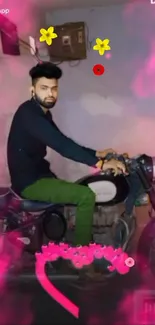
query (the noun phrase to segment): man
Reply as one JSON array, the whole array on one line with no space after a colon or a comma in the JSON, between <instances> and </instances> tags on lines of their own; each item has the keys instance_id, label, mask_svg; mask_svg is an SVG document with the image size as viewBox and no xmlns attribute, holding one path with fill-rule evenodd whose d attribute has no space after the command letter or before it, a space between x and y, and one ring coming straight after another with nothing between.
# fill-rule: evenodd
<instances>
[{"instance_id":1,"label":"man","mask_svg":"<svg viewBox=\"0 0 155 325\"><path fill-rule=\"evenodd\" d=\"M32 98L21 105L16 112L13 119L9 135L7 150L8 165L11 178L12 187L15 192L22 197L30 200L34 200L65 204L66 203L77 204L77 210L75 236L74 245L87 245L91 240L93 217L95 202L95 194L87 187L62 180L56 178L56 176L50 171L49 164L45 159L47 146L53 149L63 156L72 160L91 166L99 166L100 163L99 158L105 156L111 149L100 152L86 148L76 143L61 132L53 121L50 111L56 104L58 93L58 80L62 77L62 72L60 68L53 64L46 62L38 64L30 70L29 74L32 80L31 94ZM113 169L116 175L120 170L125 173L125 168L123 164L115 159L104 163L102 169Z\"/></svg>"}]
</instances>

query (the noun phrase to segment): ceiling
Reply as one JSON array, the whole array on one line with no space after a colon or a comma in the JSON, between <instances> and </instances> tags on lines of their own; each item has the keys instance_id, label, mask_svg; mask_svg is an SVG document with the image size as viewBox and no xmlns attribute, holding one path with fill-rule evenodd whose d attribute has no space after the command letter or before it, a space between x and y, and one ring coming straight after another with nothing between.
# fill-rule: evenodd
<instances>
[{"instance_id":1,"label":"ceiling","mask_svg":"<svg viewBox=\"0 0 155 325\"><path fill-rule=\"evenodd\" d=\"M43 7L47 7L53 9L64 9L64 8L68 9L89 7L106 6L116 5L139 1L140 0L51 0L34 0L35 2L35 3L39 4L39 6ZM147 1L149 0L145 0Z\"/></svg>"}]
</instances>

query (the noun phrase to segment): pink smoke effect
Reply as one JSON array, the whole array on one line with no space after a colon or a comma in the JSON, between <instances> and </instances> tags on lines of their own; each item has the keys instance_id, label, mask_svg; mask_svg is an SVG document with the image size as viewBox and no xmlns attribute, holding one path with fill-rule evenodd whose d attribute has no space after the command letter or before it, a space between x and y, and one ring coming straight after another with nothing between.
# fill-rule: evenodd
<instances>
[{"instance_id":1,"label":"pink smoke effect","mask_svg":"<svg viewBox=\"0 0 155 325\"><path fill-rule=\"evenodd\" d=\"M97 174L101 172L101 169L96 167L90 167L90 173L93 175Z\"/></svg>"},{"instance_id":2,"label":"pink smoke effect","mask_svg":"<svg viewBox=\"0 0 155 325\"><path fill-rule=\"evenodd\" d=\"M140 279L140 282L132 280L135 277L141 278L140 274L132 274L132 279L128 280L123 284L118 280L112 291L110 288L110 295L105 286L104 290L103 295L108 295L107 299L103 300L103 304L104 306L104 301L111 306L112 302L112 314L109 307L106 313L106 308L101 309L101 313L95 311L94 315L90 314L88 317L87 325L108 325L106 324L121 325L127 324L134 325L153 325L155 318L155 292L152 288L154 287L152 283L148 284L144 284ZM104 317L103 314L103 310L105 310ZM127 281L131 284L128 285Z\"/></svg>"},{"instance_id":3,"label":"pink smoke effect","mask_svg":"<svg viewBox=\"0 0 155 325\"><path fill-rule=\"evenodd\" d=\"M137 97L139 97L146 98L155 94L155 46L154 42L151 42L150 49L150 53L144 63L143 67L138 71L137 75L135 75L131 88Z\"/></svg>"},{"instance_id":4,"label":"pink smoke effect","mask_svg":"<svg viewBox=\"0 0 155 325\"><path fill-rule=\"evenodd\" d=\"M19 242L18 242L17 238L21 236L19 235L21 234L12 232L4 235L1 235L0 240L0 289L5 288L7 276L12 265L17 263L16 262L20 259L22 252L23 248L23 244Z\"/></svg>"},{"instance_id":5,"label":"pink smoke effect","mask_svg":"<svg viewBox=\"0 0 155 325\"><path fill-rule=\"evenodd\" d=\"M105 58L109 60L110 58L111 60L112 54L110 53L106 53L105 56Z\"/></svg>"},{"instance_id":6,"label":"pink smoke effect","mask_svg":"<svg viewBox=\"0 0 155 325\"><path fill-rule=\"evenodd\" d=\"M124 6L123 15L124 21L126 25L126 27L131 36L136 35L142 38L143 39L148 40L148 37L151 41L153 38L154 30L153 30L155 23L155 13L153 7L151 6L149 1L142 0L142 1L138 2L140 1L131 2L129 3ZM144 24L147 20L147 24L144 25Z\"/></svg>"},{"instance_id":7,"label":"pink smoke effect","mask_svg":"<svg viewBox=\"0 0 155 325\"><path fill-rule=\"evenodd\" d=\"M11 74L14 75L16 70L16 79L18 79L25 78L25 77L27 74L27 68L26 64L24 67L24 64L20 61L17 62L16 58L13 57L9 62L8 60L8 67ZM17 91L16 95L19 97L19 95ZM20 74L19 72L20 70Z\"/></svg>"},{"instance_id":8,"label":"pink smoke effect","mask_svg":"<svg viewBox=\"0 0 155 325\"><path fill-rule=\"evenodd\" d=\"M7 3L7 7L9 10L9 14L7 15L8 19L15 23L16 24L18 29L20 32L20 34L27 35L29 34L27 33L32 33L36 30L37 18L37 13L35 9L34 11L34 7L31 0L24 1L21 7L21 1L19 0L17 0L14 2L10 0L8 0ZM35 13L36 15L34 19L34 17Z\"/></svg>"},{"instance_id":9,"label":"pink smoke effect","mask_svg":"<svg viewBox=\"0 0 155 325\"><path fill-rule=\"evenodd\" d=\"M8 288L2 298L0 295L1 300L0 311L0 325L8 325L12 324L23 325L29 325L33 322L32 313L29 307L30 303L30 301L29 297L21 295L16 291Z\"/></svg>"},{"instance_id":10,"label":"pink smoke effect","mask_svg":"<svg viewBox=\"0 0 155 325\"><path fill-rule=\"evenodd\" d=\"M21 236L20 233L11 232L4 235L0 237L0 302L1 300L0 307L0 325L9 325L13 323L13 322L18 325L30 325L32 322L32 313L30 309L30 301L27 295L21 296L19 297L20 294L15 289L11 289L8 284L8 277L12 274L13 270L17 272L19 268L21 257L23 250L23 244L17 239Z\"/></svg>"},{"instance_id":11,"label":"pink smoke effect","mask_svg":"<svg viewBox=\"0 0 155 325\"><path fill-rule=\"evenodd\" d=\"M7 16L3 15L1 15L0 20L5 20L5 26L10 24L9 23L11 22L17 25L17 30L20 34L19 36L24 38L28 36L29 35L33 35L34 37L37 31L37 25L38 21L37 8L34 9L34 5L33 7L31 0L24 1L21 7L21 2L20 0L16 0L14 3L10 0L7 3L7 8L9 9L9 13ZM36 14L35 19L34 18L34 14Z\"/></svg>"},{"instance_id":12,"label":"pink smoke effect","mask_svg":"<svg viewBox=\"0 0 155 325\"><path fill-rule=\"evenodd\" d=\"M118 305L117 310L116 316L115 317L119 320L114 323L116 324L114 325L120 325L120 323L119 319L123 319L123 323L126 324L135 325L139 324L140 325L149 325L154 324L155 314L155 293L154 291L149 289L149 287L143 284L141 287L136 290L132 290L131 292L124 295L123 298Z\"/></svg>"},{"instance_id":13,"label":"pink smoke effect","mask_svg":"<svg viewBox=\"0 0 155 325\"><path fill-rule=\"evenodd\" d=\"M143 50L140 50L139 55L139 62L136 67L134 76L131 85L131 89L135 95L139 98L147 98L155 95L155 44L154 40L155 20L155 11L151 5L150 7L150 2L145 2L141 1L141 2L135 1L137 2L130 3L126 5L123 15L125 24L129 35L138 41L143 41ZM145 53L145 58L143 57Z\"/></svg>"},{"instance_id":14,"label":"pink smoke effect","mask_svg":"<svg viewBox=\"0 0 155 325\"><path fill-rule=\"evenodd\" d=\"M154 237L154 225L153 220L144 228L139 239L137 249L135 253L136 264L137 268L137 272L141 280L142 284L136 286L136 290L130 290L130 292L127 292L120 301L117 307L117 311L115 317L118 321L113 324L118 325L123 324L138 325L136 324L143 325L149 325L154 324L155 316L155 287L154 276L155 275L151 274L149 259L150 253L150 248L152 244Z\"/></svg>"},{"instance_id":15,"label":"pink smoke effect","mask_svg":"<svg viewBox=\"0 0 155 325\"><path fill-rule=\"evenodd\" d=\"M9 8L9 15L4 15L0 14L0 28L6 32L12 38L9 38L13 40L13 29L16 24L17 29L18 37L29 45L29 36L36 37L39 32L39 19L40 17L37 10L37 6L33 7L32 1L28 0L24 2L21 7L21 1L17 0L13 3L14 1L8 0L7 5L8 10ZM19 55L17 63L17 57L12 56L7 56L5 62L6 67L5 67L5 74L0 75L1 87L1 91L6 93L6 85L8 82L8 74L23 81L23 77L27 76L28 68L26 63L25 65L25 60L27 60L29 65L29 58L25 57L23 61ZM20 50L22 53L26 53L26 55L30 54L30 50L29 46L20 43ZM19 97L18 90L14 89L12 98L13 102L17 102ZM3 100L6 101L5 95Z\"/></svg>"},{"instance_id":16,"label":"pink smoke effect","mask_svg":"<svg viewBox=\"0 0 155 325\"><path fill-rule=\"evenodd\" d=\"M47 261L56 261L60 257L67 260L71 260L75 268L81 269L83 266L92 264L95 259L100 259L104 258L112 264L108 268L111 273L115 270L121 274L125 274L129 272L129 268L134 265L134 260L125 253L123 251L121 248L115 249L111 246L103 246L95 244L89 244L89 246L72 247L67 244L63 243L57 245L50 242L48 246L42 246L42 253L36 253L36 275L40 283L49 295L75 317L78 318L79 316L79 308L74 304L58 290L52 284L48 279L44 269L45 265Z\"/></svg>"}]
</instances>

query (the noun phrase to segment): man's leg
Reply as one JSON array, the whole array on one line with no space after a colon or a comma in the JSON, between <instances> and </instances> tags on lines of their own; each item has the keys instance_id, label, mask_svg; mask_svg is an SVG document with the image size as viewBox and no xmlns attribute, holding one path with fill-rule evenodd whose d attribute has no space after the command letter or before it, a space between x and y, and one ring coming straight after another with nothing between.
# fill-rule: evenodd
<instances>
[{"instance_id":1,"label":"man's leg","mask_svg":"<svg viewBox=\"0 0 155 325\"><path fill-rule=\"evenodd\" d=\"M93 215L94 213L95 201L95 195L90 188L85 186L76 184L62 180L51 178L45 178L37 181L33 184L28 187L22 192L22 196L27 199L32 200L42 201L63 204L68 203L77 205L76 221L75 232L75 240L74 245L88 245L92 238Z\"/></svg>"}]
</instances>

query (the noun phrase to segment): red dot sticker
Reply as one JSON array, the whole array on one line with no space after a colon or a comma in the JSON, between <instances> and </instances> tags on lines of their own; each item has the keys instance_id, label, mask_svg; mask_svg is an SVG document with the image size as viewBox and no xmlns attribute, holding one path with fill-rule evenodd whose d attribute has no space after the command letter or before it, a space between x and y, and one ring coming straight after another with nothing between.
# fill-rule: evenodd
<instances>
[{"instance_id":1,"label":"red dot sticker","mask_svg":"<svg viewBox=\"0 0 155 325\"><path fill-rule=\"evenodd\" d=\"M99 64L97 64L93 67L93 71L95 75L99 76L103 75L105 70L103 65Z\"/></svg>"}]
</instances>

